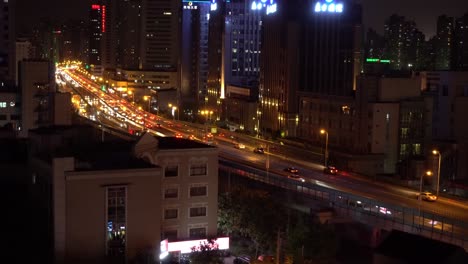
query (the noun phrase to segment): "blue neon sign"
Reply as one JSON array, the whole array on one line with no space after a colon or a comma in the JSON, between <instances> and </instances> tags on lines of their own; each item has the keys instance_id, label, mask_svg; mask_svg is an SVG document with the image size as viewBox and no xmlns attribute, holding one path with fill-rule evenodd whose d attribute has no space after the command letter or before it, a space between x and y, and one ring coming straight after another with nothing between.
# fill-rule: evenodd
<instances>
[{"instance_id":1,"label":"blue neon sign","mask_svg":"<svg viewBox=\"0 0 468 264\"><path fill-rule=\"evenodd\" d=\"M342 13L343 11L343 4L341 3L335 3L334 0L325 0L325 2L322 2L320 1L315 4L314 12L317 13Z\"/></svg>"},{"instance_id":2,"label":"blue neon sign","mask_svg":"<svg viewBox=\"0 0 468 264\"><path fill-rule=\"evenodd\" d=\"M216 11L217 9L217 4L216 0L212 0L211 3L210 7L210 11Z\"/></svg>"},{"instance_id":3,"label":"blue neon sign","mask_svg":"<svg viewBox=\"0 0 468 264\"><path fill-rule=\"evenodd\" d=\"M251 10L261 10L265 9L266 16L267 15L277 12L277 5L276 0L254 0L251 5Z\"/></svg>"}]
</instances>

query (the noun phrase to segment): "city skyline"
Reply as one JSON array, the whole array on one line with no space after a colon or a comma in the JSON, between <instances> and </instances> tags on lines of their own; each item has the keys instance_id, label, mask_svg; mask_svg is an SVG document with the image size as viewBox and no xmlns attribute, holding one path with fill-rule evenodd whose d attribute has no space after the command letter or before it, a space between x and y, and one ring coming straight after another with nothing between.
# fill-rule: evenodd
<instances>
[{"instance_id":1,"label":"city skyline","mask_svg":"<svg viewBox=\"0 0 468 264\"><path fill-rule=\"evenodd\" d=\"M442 7L439 1L435 0L424 1L420 0L407 1L401 0L388 1L358 0L363 6L363 23L366 28L370 27L376 30L377 32L382 33L384 28L384 21L392 14L404 15L407 19L415 21L417 26L425 35L427 39L435 35L436 29L437 17L444 14L448 16L459 17L468 12L468 2L462 2L455 0L449 0L445 1ZM30 0L17 0L18 9L18 26L33 24L43 17L52 17L60 19L70 18L71 19L86 19L88 15L88 9L90 4L99 1L85 0L71 0L67 1L53 0L34 1ZM424 5L424 12L418 13L423 3ZM58 18L57 14L63 16ZM24 29L29 26L21 27Z\"/></svg>"}]
</instances>

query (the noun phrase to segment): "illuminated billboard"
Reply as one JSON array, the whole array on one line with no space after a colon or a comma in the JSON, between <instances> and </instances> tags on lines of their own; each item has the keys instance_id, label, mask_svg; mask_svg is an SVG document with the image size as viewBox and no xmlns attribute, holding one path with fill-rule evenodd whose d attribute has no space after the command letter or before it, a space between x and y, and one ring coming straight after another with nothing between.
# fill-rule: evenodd
<instances>
[{"instance_id":1,"label":"illuminated billboard","mask_svg":"<svg viewBox=\"0 0 468 264\"><path fill-rule=\"evenodd\" d=\"M343 11L343 3L338 3L333 0L325 0L323 1L319 1L315 4L314 8L314 12L317 13L342 13Z\"/></svg>"},{"instance_id":2,"label":"illuminated billboard","mask_svg":"<svg viewBox=\"0 0 468 264\"><path fill-rule=\"evenodd\" d=\"M266 15L272 14L276 12L277 10L277 5L276 0L253 0L251 4L251 10L265 10Z\"/></svg>"}]
</instances>

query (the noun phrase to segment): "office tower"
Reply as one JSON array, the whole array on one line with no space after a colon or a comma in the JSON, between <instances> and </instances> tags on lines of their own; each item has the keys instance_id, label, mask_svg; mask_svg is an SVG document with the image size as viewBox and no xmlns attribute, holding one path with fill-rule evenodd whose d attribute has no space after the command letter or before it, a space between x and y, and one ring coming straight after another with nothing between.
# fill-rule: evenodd
<instances>
[{"instance_id":1,"label":"office tower","mask_svg":"<svg viewBox=\"0 0 468 264\"><path fill-rule=\"evenodd\" d=\"M141 48L143 37L141 26L141 15L142 13L141 0L127 0L125 1L120 1L119 4L117 13L119 18L117 22L118 26L114 26L113 30L118 30L117 35L119 36L117 48L118 54L116 67L120 67L124 69L142 69L141 58Z\"/></svg>"},{"instance_id":2,"label":"office tower","mask_svg":"<svg viewBox=\"0 0 468 264\"><path fill-rule=\"evenodd\" d=\"M172 0L142 0L142 32L144 36L142 48L142 68L145 70L169 70L173 71L178 69L179 60L180 26L179 19L179 13L181 2Z\"/></svg>"},{"instance_id":3,"label":"office tower","mask_svg":"<svg viewBox=\"0 0 468 264\"><path fill-rule=\"evenodd\" d=\"M91 69L91 73L99 75L102 74L102 63L101 44L102 34L105 29L103 26L103 17L102 13L103 9L101 5L97 4L92 4L90 9L89 26L89 38L90 36L89 44L89 48L88 63Z\"/></svg>"},{"instance_id":4,"label":"office tower","mask_svg":"<svg viewBox=\"0 0 468 264\"><path fill-rule=\"evenodd\" d=\"M468 70L468 12L461 17L455 20L454 39L453 45L454 51L454 57L453 61L454 65L454 69L459 70Z\"/></svg>"},{"instance_id":5,"label":"office tower","mask_svg":"<svg viewBox=\"0 0 468 264\"><path fill-rule=\"evenodd\" d=\"M181 92L182 108L193 117L195 115L198 108L203 107L204 97L206 89L206 77L208 69L207 59L208 49L208 23L210 15L210 2L187 2L183 1L182 12L181 58Z\"/></svg>"},{"instance_id":6,"label":"office tower","mask_svg":"<svg viewBox=\"0 0 468 264\"><path fill-rule=\"evenodd\" d=\"M343 97L350 97L354 92L355 78L360 71L361 29L361 7L351 1L338 2L331 4L318 2L314 3L299 0L292 3L288 1L277 1L276 12L267 14L263 21L262 61L260 76L260 89L261 129L267 133L280 134L294 136L298 134L298 127L299 123L309 127L303 136L307 138L312 131L309 118L305 117L308 113L304 113L305 120L299 122L299 109L308 106L305 102L312 98L336 96ZM303 110L307 112L308 108Z\"/></svg>"},{"instance_id":7,"label":"office tower","mask_svg":"<svg viewBox=\"0 0 468 264\"><path fill-rule=\"evenodd\" d=\"M2 26L0 28L0 80L10 80L10 81L15 79L15 72L16 68L14 64L15 62L15 20L15 0L11 1L0 1L0 21Z\"/></svg>"},{"instance_id":8,"label":"office tower","mask_svg":"<svg viewBox=\"0 0 468 264\"><path fill-rule=\"evenodd\" d=\"M418 59L414 57L421 52L417 51L420 47L422 33L418 30L417 30L415 22L406 20L404 16L392 15L386 20L384 30L384 35L386 46L384 54L385 58L391 59L391 68L400 70L401 69L408 69L413 67Z\"/></svg>"},{"instance_id":9,"label":"office tower","mask_svg":"<svg viewBox=\"0 0 468 264\"><path fill-rule=\"evenodd\" d=\"M19 70L19 62L25 59L28 59L33 58L34 54L32 53L34 52L33 47L31 43L28 39L23 38L19 38L16 42L16 54L15 59L16 71L18 74ZM15 85L18 85L18 75L16 75L15 81Z\"/></svg>"},{"instance_id":10,"label":"office tower","mask_svg":"<svg viewBox=\"0 0 468 264\"><path fill-rule=\"evenodd\" d=\"M438 17L437 22L437 36L436 47L435 47L437 51L436 56L436 70L447 70L451 69L452 63L453 38L454 36L453 32L454 30L454 21L453 17L449 17L444 15Z\"/></svg>"}]
</instances>

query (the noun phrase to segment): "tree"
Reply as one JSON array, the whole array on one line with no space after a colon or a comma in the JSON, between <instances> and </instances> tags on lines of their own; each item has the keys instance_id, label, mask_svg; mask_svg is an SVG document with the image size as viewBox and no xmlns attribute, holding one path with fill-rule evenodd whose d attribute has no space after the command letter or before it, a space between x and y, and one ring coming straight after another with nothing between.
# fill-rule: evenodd
<instances>
[{"instance_id":1,"label":"tree","mask_svg":"<svg viewBox=\"0 0 468 264\"><path fill-rule=\"evenodd\" d=\"M283 217L284 213L283 205L273 200L267 192L242 188L234 188L232 192L221 195L219 201L219 228L224 232L228 234L234 233L238 233L242 236L249 237L255 244L258 249L265 251L275 249L277 230L284 227Z\"/></svg>"},{"instance_id":2,"label":"tree","mask_svg":"<svg viewBox=\"0 0 468 264\"><path fill-rule=\"evenodd\" d=\"M289 230L287 238L287 247L286 251L293 256L294 260L313 260L313 263L329 263L333 262L337 248L337 242L335 232L330 226L318 223L311 220L309 215L299 213L292 216L291 224Z\"/></svg>"},{"instance_id":3,"label":"tree","mask_svg":"<svg viewBox=\"0 0 468 264\"><path fill-rule=\"evenodd\" d=\"M190 255L190 263L197 264L221 264L223 263L222 254L219 249L214 239L208 239L208 241L199 244L201 245L195 248L194 246Z\"/></svg>"}]
</instances>

